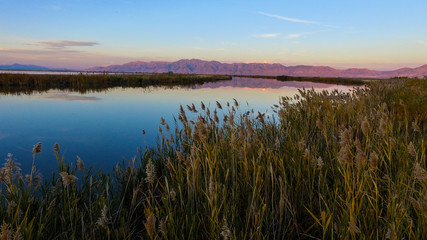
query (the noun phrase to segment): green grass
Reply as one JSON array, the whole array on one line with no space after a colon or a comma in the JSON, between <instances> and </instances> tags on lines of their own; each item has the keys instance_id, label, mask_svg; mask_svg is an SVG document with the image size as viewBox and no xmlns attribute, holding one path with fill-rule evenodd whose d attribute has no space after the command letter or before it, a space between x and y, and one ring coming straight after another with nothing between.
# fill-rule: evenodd
<instances>
[{"instance_id":1,"label":"green grass","mask_svg":"<svg viewBox=\"0 0 427 240\"><path fill-rule=\"evenodd\" d=\"M231 76L224 75L178 74L169 73L159 74L86 74L66 75L44 74L14 74L0 73L0 93L7 94L30 94L34 92L44 92L51 89L68 90L83 93L94 91L104 91L107 89L115 87L130 87L167 86L174 86L178 85L191 86L208 82L227 80L231 80Z\"/></svg>"},{"instance_id":2,"label":"green grass","mask_svg":"<svg viewBox=\"0 0 427 240\"><path fill-rule=\"evenodd\" d=\"M43 183L39 183L36 169L24 177L17 170L14 159L10 156L1 172L0 219L3 223L0 237L18 235L26 239L287 239L421 239L427 236L427 174L426 169L427 123L426 109L427 85L425 80L414 79L372 82L367 87L356 89L350 93L303 90L294 98L285 98L275 107L276 117L249 112L242 114L237 102L231 103L229 107L218 105L213 109L189 106L192 112L200 116L188 120L188 112L181 108L176 124L175 135L171 136L168 123L161 122L161 141L157 147L139 151L139 156L131 161L117 165L112 174L96 173L89 169L84 169L80 160L75 167L65 164L58 147L54 150L57 158L58 172L46 177ZM34 162L36 167L38 148L34 147ZM219 119L219 112L225 112L225 119Z\"/></svg>"}]
</instances>

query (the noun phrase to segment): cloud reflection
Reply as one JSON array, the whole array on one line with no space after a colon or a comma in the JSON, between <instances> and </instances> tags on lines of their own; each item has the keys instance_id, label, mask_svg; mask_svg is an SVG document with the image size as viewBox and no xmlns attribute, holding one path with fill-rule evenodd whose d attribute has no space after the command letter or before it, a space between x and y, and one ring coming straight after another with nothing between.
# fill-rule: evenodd
<instances>
[{"instance_id":1,"label":"cloud reflection","mask_svg":"<svg viewBox=\"0 0 427 240\"><path fill-rule=\"evenodd\" d=\"M70 95L66 93L48 93L48 94L42 97L42 98L47 99L65 101L80 101L93 102L97 101L102 100L101 98L90 96L80 96Z\"/></svg>"}]
</instances>

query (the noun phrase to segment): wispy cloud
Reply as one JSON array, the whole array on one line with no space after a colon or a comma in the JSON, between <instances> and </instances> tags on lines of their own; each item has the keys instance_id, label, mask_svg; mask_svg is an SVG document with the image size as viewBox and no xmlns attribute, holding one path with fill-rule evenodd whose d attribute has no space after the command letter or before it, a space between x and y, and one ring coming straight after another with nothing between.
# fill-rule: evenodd
<instances>
[{"instance_id":1,"label":"wispy cloud","mask_svg":"<svg viewBox=\"0 0 427 240\"><path fill-rule=\"evenodd\" d=\"M263 12L259 12L259 14L275 18L282 20L288 21L291 22L301 23L314 24L321 24L318 22L312 21L299 19L293 18L291 18L283 16L272 14L267 13Z\"/></svg>"},{"instance_id":2,"label":"wispy cloud","mask_svg":"<svg viewBox=\"0 0 427 240\"><path fill-rule=\"evenodd\" d=\"M5 48L0 48L0 52L6 53L17 54L22 54L41 55L53 55L58 53L58 51L55 51L51 49L23 49ZM61 49L60 53L69 53L73 54L76 53L80 53L83 51L65 49Z\"/></svg>"},{"instance_id":3,"label":"wispy cloud","mask_svg":"<svg viewBox=\"0 0 427 240\"><path fill-rule=\"evenodd\" d=\"M268 33L266 34L258 34L254 35L255 37L264 38L273 38L278 36L280 34L274 33Z\"/></svg>"},{"instance_id":4,"label":"wispy cloud","mask_svg":"<svg viewBox=\"0 0 427 240\"><path fill-rule=\"evenodd\" d=\"M318 31L306 32L296 33L292 33L285 36L285 39L296 39L301 37L305 35L318 34L316 33L326 32L330 30L320 30Z\"/></svg>"},{"instance_id":5,"label":"wispy cloud","mask_svg":"<svg viewBox=\"0 0 427 240\"><path fill-rule=\"evenodd\" d=\"M320 25L327 28L344 29L353 29L350 27L346 27L333 25L315 21L292 18L284 16L273 14L262 12L258 12L259 14L270 17L286 21L290 22L301 23L309 24Z\"/></svg>"},{"instance_id":6,"label":"wispy cloud","mask_svg":"<svg viewBox=\"0 0 427 240\"><path fill-rule=\"evenodd\" d=\"M64 40L61 40L57 41L43 41L35 42L34 45L39 45L44 46L50 48L64 48L68 47L87 46L94 46L99 44L98 42L94 41L76 41Z\"/></svg>"},{"instance_id":7,"label":"wispy cloud","mask_svg":"<svg viewBox=\"0 0 427 240\"><path fill-rule=\"evenodd\" d=\"M285 38L288 39L294 39L299 38L303 35L301 34L296 33L292 34L288 34Z\"/></svg>"},{"instance_id":8,"label":"wispy cloud","mask_svg":"<svg viewBox=\"0 0 427 240\"><path fill-rule=\"evenodd\" d=\"M427 46L427 41L419 40L418 43L422 45Z\"/></svg>"}]
</instances>

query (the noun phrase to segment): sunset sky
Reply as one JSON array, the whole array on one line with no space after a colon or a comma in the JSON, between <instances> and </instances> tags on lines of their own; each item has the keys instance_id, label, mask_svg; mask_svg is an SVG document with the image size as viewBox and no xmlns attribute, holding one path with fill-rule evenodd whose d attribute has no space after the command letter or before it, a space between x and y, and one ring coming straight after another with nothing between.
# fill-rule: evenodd
<instances>
[{"instance_id":1,"label":"sunset sky","mask_svg":"<svg viewBox=\"0 0 427 240\"><path fill-rule=\"evenodd\" d=\"M327 65L338 68L361 67L382 70L404 67L416 67L427 63L427 1L418 0L404 1L385 0L369 1L316 1L312 0L290 1L254 1L250 0L226 1L221 0L209 1L174 1L158 0L154 1L72 0L41 1L37 0L0 0L0 64L11 64L16 63L78 69L115 64L121 64L131 61L174 61L186 58L193 58L226 62L259 62L280 63L286 65Z\"/></svg>"}]
</instances>

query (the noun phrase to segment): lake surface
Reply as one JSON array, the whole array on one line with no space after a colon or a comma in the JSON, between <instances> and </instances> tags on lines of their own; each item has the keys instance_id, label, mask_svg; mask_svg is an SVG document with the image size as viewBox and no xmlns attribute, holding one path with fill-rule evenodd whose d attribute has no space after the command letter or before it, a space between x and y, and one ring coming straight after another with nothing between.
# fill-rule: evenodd
<instances>
[{"instance_id":1,"label":"lake surface","mask_svg":"<svg viewBox=\"0 0 427 240\"><path fill-rule=\"evenodd\" d=\"M317 90L334 90L347 91L353 87L309 82L281 82L274 79L246 78L234 78L229 81L207 83L190 88L177 86L172 88L159 87L139 88L115 88L102 92L95 92L84 94L73 92L51 90L44 93L36 93L29 95L0 95L0 157L6 158L8 153L12 153L20 164L24 173L28 173L31 167L32 159L32 148L38 141L43 144L42 153L37 156L36 166L44 175L57 169L56 161L52 149L56 141L61 145L61 152L67 161L75 162L77 155L82 158L86 166L92 165L96 169L101 168L107 172L112 170L116 163L137 156L137 147L154 146L158 140L158 128L160 124L160 118L164 117L174 132L174 117L178 116L179 107L194 103L199 110L201 100L212 110L216 107L216 100L225 106L227 102L233 103L233 97L240 103L243 109L272 113L271 108L273 104L278 104L281 96L293 96L298 93L298 88L309 88L313 87ZM146 134L141 134L144 129Z\"/></svg>"}]
</instances>

